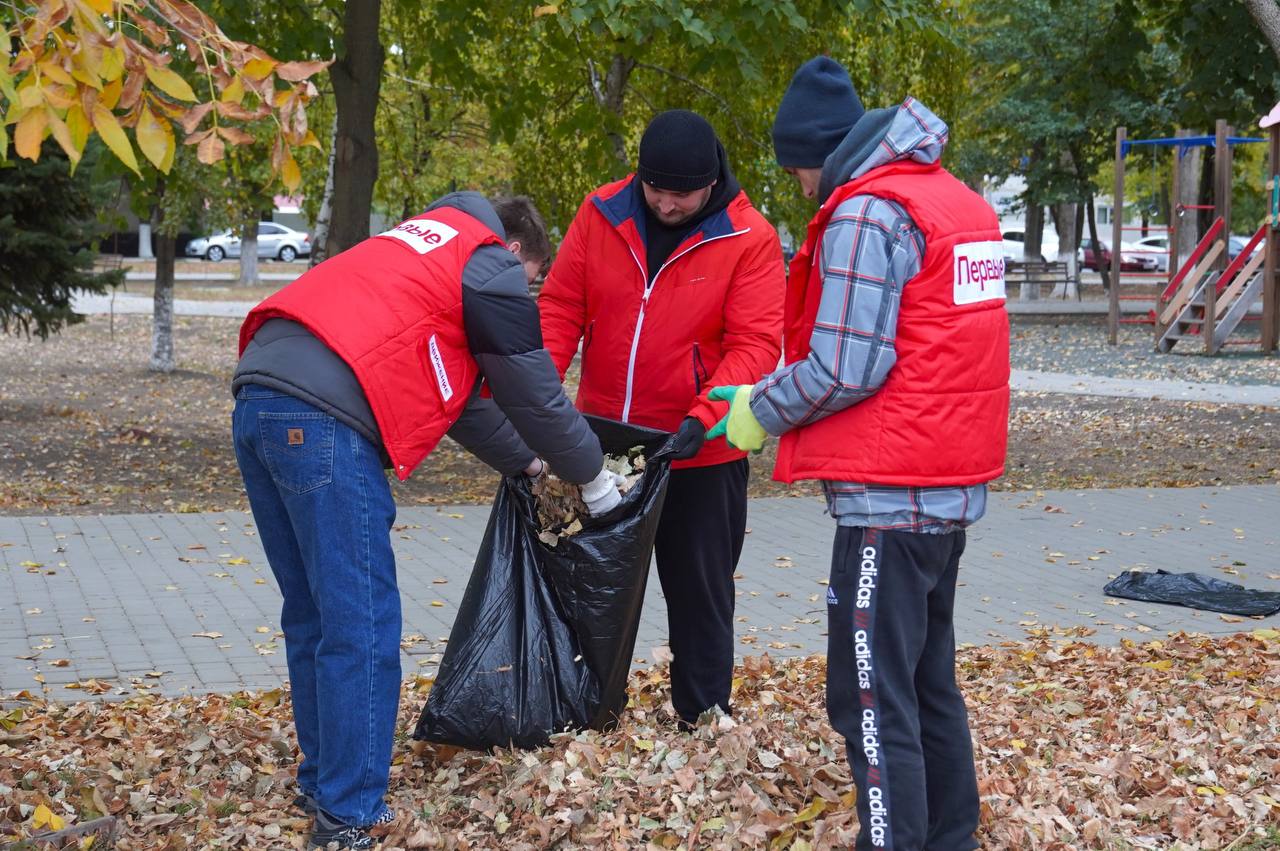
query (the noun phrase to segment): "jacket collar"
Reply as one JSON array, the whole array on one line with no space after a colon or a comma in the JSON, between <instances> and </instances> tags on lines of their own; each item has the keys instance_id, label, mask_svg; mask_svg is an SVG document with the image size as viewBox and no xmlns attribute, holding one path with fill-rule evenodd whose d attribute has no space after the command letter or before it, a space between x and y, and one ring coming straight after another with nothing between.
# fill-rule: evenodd
<instances>
[{"instance_id":1,"label":"jacket collar","mask_svg":"<svg viewBox=\"0 0 1280 851\"><path fill-rule=\"evenodd\" d=\"M619 182L603 188L592 197L593 203L615 229L628 230L625 226L630 221L642 246L645 239L645 217L643 213L643 190L634 174ZM737 231L730 216L730 210L742 195L740 190L738 194L726 207L703 220L684 245L729 235Z\"/></svg>"}]
</instances>

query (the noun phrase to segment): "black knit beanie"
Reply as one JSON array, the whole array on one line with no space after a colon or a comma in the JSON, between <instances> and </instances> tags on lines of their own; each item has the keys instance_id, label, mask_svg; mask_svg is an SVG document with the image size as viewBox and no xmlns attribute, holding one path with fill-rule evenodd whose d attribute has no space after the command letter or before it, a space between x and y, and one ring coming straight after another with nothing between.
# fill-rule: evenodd
<instances>
[{"instance_id":1,"label":"black knit beanie","mask_svg":"<svg viewBox=\"0 0 1280 851\"><path fill-rule=\"evenodd\" d=\"M716 180L720 170L717 138L714 129L703 117L689 110L671 110L658 114L649 124L640 141L637 173L641 181L656 188L672 191L689 191L704 188Z\"/></svg>"},{"instance_id":2,"label":"black knit beanie","mask_svg":"<svg viewBox=\"0 0 1280 851\"><path fill-rule=\"evenodd\" d=\"M820 168L864 113L864 108L844 67L826 56L819 56L803 64L795 74L779 105L772 131L776 159L781 167Z\"/></svg>"}]
</instances>

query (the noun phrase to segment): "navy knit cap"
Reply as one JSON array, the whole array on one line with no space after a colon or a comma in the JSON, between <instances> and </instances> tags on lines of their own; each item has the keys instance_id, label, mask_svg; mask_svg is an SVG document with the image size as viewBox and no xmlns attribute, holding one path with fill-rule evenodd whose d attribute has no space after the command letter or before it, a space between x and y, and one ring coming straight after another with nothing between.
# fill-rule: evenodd
<instances>
[{"instance_id":1,"label":"navy knit cap","mask_svg":"<svg viewBox=\"0 0 1280 851\"><path fill-rule=\"evenodd\" d=\"M863 115L865 110L844 67L827 56L819 56L803 64L795 74L779 105L772 131L776 159L782 167L819 168Z\"/></svg>"},{"instance_id":2,"label":"navy knit cap","mask_svg":"<svg viewBox=\"0 0 1280 851\"><path fill-rule=\"evenodd\" d=\"M640 140L637 173L641 181L656 188L672 191L689 191L704 188L716 180L720 170L720 162L717 137L713 128L703 117L689 110L671 110L659 114L651 121Z\"/></svg>"}]
</instances>

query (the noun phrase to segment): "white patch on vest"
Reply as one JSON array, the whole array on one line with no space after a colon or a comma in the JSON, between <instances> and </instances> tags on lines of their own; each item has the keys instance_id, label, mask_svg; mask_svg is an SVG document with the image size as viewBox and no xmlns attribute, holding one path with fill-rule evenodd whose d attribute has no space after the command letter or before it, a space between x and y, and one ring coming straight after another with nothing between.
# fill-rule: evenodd
<instances>
[{"instance_id":1,"label":"white patch on vest","mask_svg":"<svg viewBox=\"0 0 1280 851\"><path fill-rule=\"evenodd\" d=\"M437 342L436 335L432 334L428 342L429 356L443 400L447 402L453 397L453 391Z\"/></svg>"},{"instance_id":2,"label":"white patch on vest","mask_svg":"<svg viewBox=\"0 0 1280 851\"><path fill-rule=\"evenodd\" d=\"M457 236L458 232L453 228L443 223L429 219L414 219L402 223L378 236L393 238L403 242L420 254L424 254L445 244Z\"/></svg>"},{"instance_id":3,"label":"white patch on vest","mask_svg":"<svg viewBox=\"0 0 1280 851\"><path fill-rule=\"evenodd\" d=\"M1004 299L1006 295L1004 269L1005 265L1001 241L983 241L955 245L953 249L953 271L954 275L953 302L957 305L965 305L989 300Z\"/></svg>"}]
</instances>

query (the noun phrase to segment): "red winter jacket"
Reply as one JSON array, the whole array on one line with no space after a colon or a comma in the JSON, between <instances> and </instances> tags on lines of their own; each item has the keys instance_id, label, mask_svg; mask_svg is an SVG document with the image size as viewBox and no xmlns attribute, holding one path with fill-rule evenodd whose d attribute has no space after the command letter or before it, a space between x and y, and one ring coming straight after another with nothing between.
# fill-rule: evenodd
<instances>
[{"instance_id":1,"label":"red winter jacket","mask_svg":"<svg viewBox=\"0 0 1280 851\"><path fill-rule=\"evenodd\" d=\"M643 192L631 177L602 187L587 197L570 226L538 299L545 345L562 377L581 345L583 367L576 406L584 412L674 432L686 416L695 416L709 429L727 410L727 404L706 399L710 387L754 383L776 366L779 360L785 277L779 238L741 190L725 209L708 217L671 255L647 287L646 249L636 223L643 218ZM697 457L674 464L678 468L719 464L746 457L721 439L707 442Z\"/></svg>"}]
</instances>

